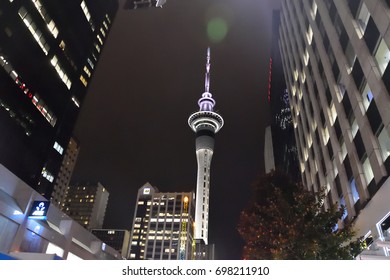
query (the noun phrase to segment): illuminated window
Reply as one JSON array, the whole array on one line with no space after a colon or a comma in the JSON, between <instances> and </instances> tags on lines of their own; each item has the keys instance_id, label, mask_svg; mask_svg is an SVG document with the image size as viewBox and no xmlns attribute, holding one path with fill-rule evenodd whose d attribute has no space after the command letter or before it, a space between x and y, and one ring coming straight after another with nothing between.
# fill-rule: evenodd
<instances>
[{"instance_id":1,"label":"illuminated window","mask_svg":"<svg viewBox=\"0 0 390 280\"><path fill-rule=\"evenodd\" d=\"M369 86L367 82L366 82L365 86L364 86L362 94L363 100L363 104L365 109L367 110L373 98L373 95Z\"/></svg>"},{"instance_id":2,"label":"illuminated window","mask_svg":"<svg viewBox=\"0 0 390 280\"><path fill-rule=\"evenodd\" d=\"M313 36L313 32L311 26L309 25L307 33L306 33L308 44L311 45Z\"/></svg>"},{"instance_id":3,"label":"illuminated window","mask_svg":"<svg viewBox=\"0 0 390 280\"><path fill-rule=\"evenodd\" d=\"M364 174L368 185L371 182L374 177L374 176L369 159L368 156L363 163L363 168Z\"/></svg>"},{"instance_id":4,"label":"illuminated window","mask_svg":"<svg viewBox=\"0 0 390 280\"><path fill-rule=\"evenodd\" d=\"M80 75L80 81L82 82L85 87L87 87L88 83L86 79L85 79L83 75Z\"/></svg>"},{"instance_id":5,"label":"illuminated window","mask_svg":"<svg viewBox=\"0 0 390 280\"><path fill-rule=\"evenodd\" d=\"M338 174L338 170L336 162L336 159L334 159L332 163L333 163L334 175L335 176L339 175Z\"/></svg>"},{"instance_id":6,"label":"illuminated window","mask_svg":"<svg viewBox=\"0 0 390 280\"><path fill-rule=\"evenodd\" d=\"M390 52L388 47L384 39L381 39L380 43L375 54L375 57L382 75L385 71L389 62L390 58Z\"/></svg>"},{"instance_id":7,"label":"illuminated window","mask_svg":"<svg viewBox=\"0 0 390 280\"><path fill-rule=\"evenodd\" d=\"M104 26L107 31L108 31L108 26L105 20L104 19L103 24Z\"/></svg>"},{"instance_id":8,"label":"illuminated window","mask_svg":"<svg viewBox=\"0 0 390 280\"><path fill-rule=\"evenodd\" d=\"M98 36L97 34L97 38L100 44L103 45L103 42L99 34Z\"/></svg>"},{"instance_id":9,"label":"illuminated window","mask_svg":"<svg viewBox=\"0 0 390 280\"><path fill-rule=\"evenodd\" d=\"M344 206L345 208L345 212L342 217L341 219L343 220L347 217L348 213L345 200L343 196L340 198L340 205Z\"/></svg>"},{"instance_id":10,"label":"illuminated window","mask_svg":"<svg viewBox=\"0 0 390 280\"><path fill-rule=\"evenodd\" d=\"M316 16L317 12L317 5L315 1L313 1L311 12L311 15L313 19L314 20Z\"/></svg>"},{"instance_id":11,"label":"illuminated window","mask_svg":"<svg viewBox=\"0 0 390 280\"><path fill-rule=\"evenodd\" d=\"M100 31L105 38L106 36L106 34L103 28L100 28Z\"/></svg>"},{"instance_id":12,"label":"illuminated window","mask_svg":"<svg viewBox=\"0 0 390 280\"><path fill-rule=\"evenodd\" d=\"M49 30L52 34L54 38L57 38L59 31L58 33L58 29L57 29L53 20L51 20L47 25L47 26Z\"/></svg>"},{"instance_id":13,"label":"illuminated window","mask_svg":"<svg viewBox=\"0 0 390 280\"><path fill-rule=\"evenodd\" d=\"M63 50L65 50L65 43L62 39L59 45L59 47Z\"/></svg>"},{"instance_id":14,"label":"illuminated window","mask_svg":"<svg viewBox=\"0 0 390 280\"><path fill-rule=\"evenodd\" d=\"M356 118L354 118L354 120L352 124L351 131L352 129L352 134L353 138L355 137L359 129Z\"/></svg>"},{"instance_id":15,"label":"illuminated window","mask_svg":"<svg viewBox=\"0 0 390 280\"><path fill-rule=\"evenodd\" d=\"M360 8L360 9L359 13L357 17L357 21L361 30L361 33L364 34L369 20L370 18L370 14L364 2L363 2Z\"/></svg>"},{"instance_id":16,"label":"illuminated window","mask_svg":"<svg viewBox=\"0 0 390 280\"><path fill-rule=\"evenodd\" d=\"M348 63L347 68L349 74L351 72L357 57L353 47L351 43L349 42L346 48L345 53L346 58Z\"/></svg>"},{"instance_id":17,"label":"illuminated window","mask_svg":"<svg viewBox=\"0 0 390 280\"><path fill-rule=\"evenodd\" d=\"M44 178L46 178L49 182L53 182L54 181L54 177L50 172L45 169L47 168L43 168L41 174Z\"/></svg>"},{"instance_id":18,"label":"illuminated window","mask_svg":"<svg viewBox=\"0 0 390 280\"><path fill-rule=\"evenodd\" d=\"M94 69L94 65L90 58L88 58L87 61L91 68L92 69Z\"/></svg>"},{"instance_id":19,"label":"illuminated window","mask_svg":"<svg viewBox=\"0 0 390 280\"><path fill-rule=\"evenodd\" d=\"M305 66L306 65L307 67L309 59L309 54L307 49L305 49L305 52L303 56Z\"/></svg>"},{"instance_id":20,"label":"illuminated window","mask_svg":"<svg viewBox=\"0 0 390 280\"><path fill-rule=\"evenodd\" d=\"M56 142L55 141L53 148L58 151L62 156L63 153L63 149L64 151L63 147Z\"/></svg>"},{"instance_id":21,"label":"illuminated window","mask_svg":"<svg viewBox=\"0 0 390 280\"><path fill-rule=\"evenodd\" d=\"M326 126L322 131L323 139L323 140L325 144L328 143L329 139L330 135L329 137L329 132Z\"/></svg>"},{"instance_id":22,"label":"illuminated window","mask_svg":"<svg viewBox=\"0 0 390 280\"><path fill-rule=\"evenodd\" d=\"M59 66L58 58L54 55L50 62L57 72L57 73L63 82L67 87L69 89L71 88L71 84L72 84L68 77L64 72L60 65Z\"/></svg>"},{"instance_id":23,"label":"illuminated window","mask_svg":"<svg viewBox=\"0 0 390 280\"><path fill-rule=\"evenodd\" d=\"M42 4L39 0L32 0L37 10L47 25L47 26L49 30L52 34L54 38L57 38L59 32L53 20L50 18Z\"/></svg>"},{"instance_id":24,"label":"illuminated window","mask_svg":"<svg viewBox=\"0 0 390 280\"><path fill-rule=\"evenodd\" d=\"M356 183L355 179L352 176L352 178L349 183L350 183L350 186L352 193L354 203L356 203L359 199L359 195L357 190Z\"/></svg>"},{"instance_id":25,"label":"illuminated window","mask_svg":"<svg viewBox=\"0 0 390 280\"><path fill-rule=\"evenodd\" d=\"M87 66L84 66L83 71L84 69L84 72L89 76L87 77L91 77L91 73Z\"/></svg>"},{"instance_id":26,"label":"illuminated window","mask_svg":"<svg viewBox=\"0 0 390 280\"><path fill-rule=\"evenodd\" d=\"M378 135L378 141L382 151L382 157L385 162L390 155L390 138L388 133L386 129L382 126L377 135Z\"/></svg>"},{"instance_id":27,"label":"illuminated window","mask_svg":"<svg viewBox=\"0 0 390 280\"><path fill-rule=\"evenodd\" d=\"M42 32L37 28L35 22L34 24L32 20L26 9L22 6L19 10L18 13L20 17L23 21L26 26L29 30L40 47L45 54L46 56L48 53L50 48L43 36Z\"/></svg>"},{"instance_id":28,"label":"illuminated window","mask_svg":"<svg viewBox=\"0 0 390 280\"><path fill-rule=\"evenodd\" d=\"M80 104L78 100L75 96L72 96L72 100L73 102L76 106L77 107L79 108L80 106Z\"/></svg>"},{"instance_id":29,"label":"illuminated window","mask_svg":"<svg viewBox=\"0 0 390 280\"><path fill-rule=\"evenodd\" d=\"M109 14L104 15L106 16L106 18L111 25L111 21L108 15Z\"/></svg>"},{"instance_id":30,"label":"illuminated window","mask_svg":"<svg viewBox=\"0 0 390 280\"><path fill-rule=\"evenodd\" d=\"M32 92L29 88L21 79L13 68L11 64L10 64L5 60L3 56L0 56L0 62L2 66L3 66L5 70L15 82L18 87L22 90L24 94L28 96L33 104L45 118L54 128L55 125L57 120L53 113L49 110L45 103L41 100L38 94L33 94Z\"/></svg>"},{"instance_id":31,"label":"illuminated window","mask_svg":"<svg viewBox=\"0 0 390 280\"><path fill-rule=\"evenodd\" d=\"M85 16L91 27L91 28L93 32L95 28L94 27L91 17L88 7L86 5L85 1L83 0L80 5L83 11Z\"/></svg>"},{"instance_id":32,"label":"illuminated window","mask_svg":"<svg viewBox=\"0 0 390 280\"><path fill-rule=\"evenodd\" d=\"M343 161L347 155L347 151L345 142L344 141L343 139L342 141L341 149L341 153L342 161Z\"/></svg>"},{"instance_id":33,"label":"illuminated window","mask_svg":"<svg viewBox=\"0 0 390 280\"><path fill-rule=\"evenodd\" d=\"M330 106L330 110L329 108L331 119L331 125L333 125L337 117L337 114L334 103L333 104L333 100Z\"/></svg>"},{"instance_id":34,"label":"illuminated window","mask_svg":"<svg viewBox=\"0 0 390 280\"><path fill-rule=\"evenodd\" d=\"M99 45L96 43L94 43L95 47L98 52L99 54L101 50Z\"/></svg>"}]
</instances>

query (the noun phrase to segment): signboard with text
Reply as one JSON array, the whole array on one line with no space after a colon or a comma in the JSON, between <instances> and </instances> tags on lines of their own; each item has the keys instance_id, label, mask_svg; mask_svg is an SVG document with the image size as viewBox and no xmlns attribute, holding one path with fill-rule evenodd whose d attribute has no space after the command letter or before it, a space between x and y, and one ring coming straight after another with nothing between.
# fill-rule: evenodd
<instances>
[{"instance_id":1,"label":"signboard with text","mask_svg":"<svg viewBox=\"0 0 390 280\"><path fill-rule=\"evenodd\" d=\"M50 202L48 201L34 201L28 217L32 219L46 219L47 213L49 206Z\"/></svg>"}]
</instances>

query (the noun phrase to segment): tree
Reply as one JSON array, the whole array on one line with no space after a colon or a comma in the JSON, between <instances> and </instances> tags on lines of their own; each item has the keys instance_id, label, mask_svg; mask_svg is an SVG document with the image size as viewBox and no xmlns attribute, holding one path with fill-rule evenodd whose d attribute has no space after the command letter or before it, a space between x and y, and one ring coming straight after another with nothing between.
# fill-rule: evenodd
<instances>
[{"instance_id":1,"label":"tree","mask_svg":"<svg viewBox=\"0 0 390 280\"><path fill-rule=\"evenodd\" d=\"M351 225L347 224L341 228L337 226L345 211L344 207L335 205L325 211L323 207L325 195L324 189L314 194L307 190L300 184L293 183L287 175L279 171L274 172L261 176L253 185L253 198L248 207L242 211L238 227L238 231L245 243L243 254L243 259L293 259L297 260L312 259L352 259L361 251L361 243L359 239L354 240L354 232Z\"/></svg>"}]
</instances>

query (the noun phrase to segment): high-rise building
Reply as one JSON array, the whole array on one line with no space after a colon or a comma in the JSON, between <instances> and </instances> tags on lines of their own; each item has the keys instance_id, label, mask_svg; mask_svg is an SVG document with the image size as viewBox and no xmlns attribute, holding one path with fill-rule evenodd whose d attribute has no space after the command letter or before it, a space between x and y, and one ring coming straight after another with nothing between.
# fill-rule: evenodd
<instances>
[{"instance_id":1,"label":"high-rise building","mask_svg":"<svg viewBox=\"0 0 390 280\"><path fill-rule=\"evenodd\" d=\"M136 9L145 8L158 7L162 8L163 6L166 2L166 0L126 0L124 7L126 9Z\"/></svg>"},{"instance_id":2,"label":"high-rise building","mask_svg":"<svg viewBox=\"0 0 390 280\"><path fill-rule=\"evenodd\" d=\"M117 229L92 229L91 232L105 244L109 246L114 249L120 253L123 259L126 259L130 242L130 232L129 230Z\"/></svg>"},{"instance_id":3,"label":"high-rise building","mask_svg":"<svg viewBox=\"0 0 390 280\"><path fill-rule=\"evenodd\" d=\"M103 185L99 182L95 184L89 184L91 183L83 184L79 183L69 186L67 195L65 200L65 204L62 210L73 219L88 229L101 229L103 225L105 215L109 197L109 193Z\"/></svg>"},{"instance_id":4,"label":"high-rise building","mask_svg":"<svg viewBox=\"0 0 390 280\"><path fill-rule=\"evenodd\" d=\"M278 44L278 34L280 19L280 13L278 9L273 12L273 17L271 55L269 63L269 75L268 100L271 111L271 124L266 128L265 135L265 147L264 151L265 165L265 171L268 173L276 169L282 171L290 176L295 181L300 181L299 165L292 121L291 116L291 112L286 84L284 78L280 52Z\"/></svg>"},{"instance_id":5,"label":"high-rise building","mask_svg":"<svg viewBox=\"0 0 390 280\"><path fill-rule=\"evenodd\" d=\"M193 238L194 210L194 194L190 192L167 193L159 192L157 188L147 183L138 190L138 192L131 234L131 241L128 259L178 260L187 260L192 259L195 245Z\"/></svg>"},{"instance_id":6,"label":"high-rise building","mask_svg":"<svg viewBox=\"0 0 390 280\"><path fill-rule=\"evenodd\" d=\"M86 95L88 87L118 8L118 0L86 0L64 1L36 0L0 1L0 163L48 199L51 195L56 177L61 165L64 150L68 143L81 106Z\"/></svg>"},{"instance_id":7,"label":"high-rise building","mask_svg":"<svg viewBox=\"0 0 390 280\"><path fill-rule=\"evenodd\" d=\"M390 197L390 94L390 68L388 64L390 57L390 1L386 0L373 1L369 0L320 0L291 1L283 0L281 14L280 43L284 72L288 89L303 184L310 190L316 191L323 187L327 190L325 207L337 203L345 206L347 210L343 218L343 222L352 223L358 236L364 236L369 246L358 258L387 258L390 254L390 206L388 202Z\"/></svg>"},{"instance_id":8,"label":"high-rise building","mask_svg":"<svg viewBox=\"0 0 390 280\"><path fill-rule=\"evenodd\" d=\"M218 113L214 111L215 101L209 91L210 87L210 49L208 48L207 53L207 57L205 83L205 90L198 102L199 110L191 115L188 120L188 123L191 128L196 134L196 153L198 170L197 173L196 199L195 216L195 230L194 237L196 240L200 240L206 245L208 245L208 240L209 204L210 182L210 172L211 162L214 150L214 136L222 127L224 123L223 119Z\"/></svg>"},{"instance_id":9,"label":"high-rise building","mask_svg":"<svg viewBox=\"0 0 390 280\"><path fill-rule=\"evenodd\" d=\"M54 184L54 189L50 200L52 204L56 205L59 209L63 209L67 195L69 185L77 159L79 153L80 147L78 140L73 136L70 140L67 146L60 170Z\"/></svg>"}]
</instances>

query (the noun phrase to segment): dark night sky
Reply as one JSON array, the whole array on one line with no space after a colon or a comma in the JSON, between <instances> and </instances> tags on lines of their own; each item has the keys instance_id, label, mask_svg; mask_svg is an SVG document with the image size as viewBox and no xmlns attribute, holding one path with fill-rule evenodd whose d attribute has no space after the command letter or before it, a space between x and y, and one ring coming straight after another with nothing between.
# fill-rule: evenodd
<instances>
[{"instance_id":1,"label":"dark night sky","mask_svg":"<svg viewBox=\"0 0 390 280\"><path fill-rule=\"evenodd\" d=\"M105 228L131 228L137 191L144 183L149 182L163 192L190 191L196 187L196 176L195 135L186 123L189 115L198 109L197 102L204 90L204 78L207 46L211 48L211 92L216 100L216 110L224 117L225 125L217 135L211 169L211 178L209 240L216 245L216 258L221 259L241 259L241 241L236 231L239 214L248 201L250 194L250 185L263 170L264 130L269 121L269 112L267 96L272 14L272 9L280 6L277 0L168 0L163 9L123 10L122 3L92 80L75 129L75 136L80 140L81 149L72 181L92 182L99 181L108 189L110 196L105 221ZM210 39L207 32L208 23L214 18L219 18L227 22L228 32L222 41L216 42Z\"/></svg>"}]
</instances>

